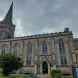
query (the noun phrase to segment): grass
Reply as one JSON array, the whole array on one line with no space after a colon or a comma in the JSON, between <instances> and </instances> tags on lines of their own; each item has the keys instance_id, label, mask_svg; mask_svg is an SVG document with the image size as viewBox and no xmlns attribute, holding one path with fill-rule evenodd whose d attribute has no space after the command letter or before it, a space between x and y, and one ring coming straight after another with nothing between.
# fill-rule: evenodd
<instances>
[{"instance_id":1,"label":"grass","mask_svg":"<svg viewBox=\"0 0 78 78\"><path fill-rule=\"evenodd\" d=\"M0 78L23 78L19 76L5 76L2 74L0 74Z\"/></svg>"},{"instance_id":2,"label":"grass","mask_svg":"<svg viewBox=\"0 0 78 78\"><path fill-rule=\"evenodd\" d=\"M0 78L9 78L7 77L2 74L0 74Z\"/></svg>"},{"instance_id":3,"label":"grass","mask_svg":"<svg viewBox=\"0 0 78 78\"><path fill-rule=\"evenodd\" d=\"M73 78L73 76L71 75L70 76L66 76L63 78Z\"/></svg>"},{"instance_id":4,"label":"grass","mask_svg":"<svg viewBox=\"0 0 78 78\"><path fill-rule=\"evenodd\" d=\"M5 76L2 74L0 74L0 78L33 78L31 76L22 74L23 75L17 74L19 75L15 75Z\"/></svg>"}]
</instances>

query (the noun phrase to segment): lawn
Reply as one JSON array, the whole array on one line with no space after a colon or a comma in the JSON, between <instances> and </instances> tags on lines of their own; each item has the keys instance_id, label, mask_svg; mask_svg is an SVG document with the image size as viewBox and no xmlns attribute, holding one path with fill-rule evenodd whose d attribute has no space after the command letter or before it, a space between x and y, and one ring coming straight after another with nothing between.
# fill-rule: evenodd
<instances>
[{"instance_id":1,"label":"lawn","mask_svg":"<svg viewBox=\"0 0 78 78\"><path fill-rule=\"evenodd\" d=\"M27 75L21 74L23 75L18 74L20 75L15 75L5 76L1 74L0 73L0 78L33 78L29 75Z\"/></svg>"},{"instance_id":2,"label":"lawn","mask_svg":"<svg viewBox=\"0 0 78 78\"><path fill-rule=\"evenodd\" d=\"M9 78L4 76L5 75L0 74L0 78Z\"/></svg>"},{"instance_id":3,"label":"lawn","mask_svg":"<svg viewBox=\"0 0 78 78\"><path fill-rule=\"evenodd\" d=\"M37 78L37 76L36 75L32 73L27 73L29 72L22 74L23 73L19 74L9 74L9 76L5 76L1 73L3 72L0 72L0 78Z\"/></svg>"}]
</instances>

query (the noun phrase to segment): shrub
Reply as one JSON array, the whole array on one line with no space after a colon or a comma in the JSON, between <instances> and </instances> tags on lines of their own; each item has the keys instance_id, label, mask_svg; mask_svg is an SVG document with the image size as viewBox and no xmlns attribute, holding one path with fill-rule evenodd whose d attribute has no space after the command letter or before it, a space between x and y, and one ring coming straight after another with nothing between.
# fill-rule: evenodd
<instances>
[{"instance_id":1,"label":"shrub","mask_svg":"<svg viewBox=\"0 0 78 78\"><path fill-rule=\"evenodd\" d=\"M9 73L10 73L14 70L16 70L22 67L22 63L20 62L19 58L16 57L16 56L9 54L5 54L4 56L0 56L0 66L3 70L3 74L5 75L9 75Z\"/></svg>"},{"instance_id":2,"label":"shrub","mask_svg":"<svg viewBox=\"0 0 78 78\"><path fill-rule=\"evenodd\" d=\"M54 78L61 78L61 70L55 69L54 68L51 72L51 77Z\"/></svg>"}]
</instances>

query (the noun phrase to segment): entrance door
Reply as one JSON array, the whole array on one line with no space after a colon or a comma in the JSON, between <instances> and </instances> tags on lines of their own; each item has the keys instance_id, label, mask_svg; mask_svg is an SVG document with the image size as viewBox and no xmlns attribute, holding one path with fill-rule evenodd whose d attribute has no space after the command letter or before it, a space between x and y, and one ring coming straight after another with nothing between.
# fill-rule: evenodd
<instances>
[{"instance_id":1,"label":"entrance door","mask_svg":"<svg viewBox=\"0 0 78 78\"><path fill-rule=\"evenodd\" d=\"M42 70L43 74L47 74L48 72L48 64L44 61L42 65Z\"/></svg>"}]
</instances>

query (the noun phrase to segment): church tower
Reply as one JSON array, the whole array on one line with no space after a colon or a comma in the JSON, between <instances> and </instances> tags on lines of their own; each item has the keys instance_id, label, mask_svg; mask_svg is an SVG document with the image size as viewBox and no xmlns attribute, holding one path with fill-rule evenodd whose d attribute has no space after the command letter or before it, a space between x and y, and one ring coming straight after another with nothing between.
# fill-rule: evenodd
<instances>
[{"instance_id":1,"label":"church tower","mask_svg":"<svg viewBox=\"0 0 78 78\"><path fill-rule=\"evenodd\" d=\"M13 23L12 18L13 20L13 1L5 17L0 23L0 39L7 39L14 38L15 26Z\"/></svg>"}]
</instances>

